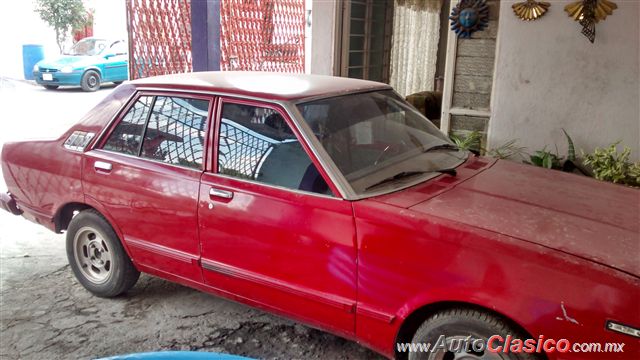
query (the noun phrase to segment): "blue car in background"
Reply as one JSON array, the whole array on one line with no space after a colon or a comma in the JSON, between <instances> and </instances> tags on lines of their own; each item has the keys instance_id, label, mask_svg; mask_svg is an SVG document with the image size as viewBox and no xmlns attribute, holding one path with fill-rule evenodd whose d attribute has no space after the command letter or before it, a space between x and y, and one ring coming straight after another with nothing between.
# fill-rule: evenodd
<instances>
[{"instance_id":1,"label":"blue car in background","mask_svg":"<svg viewBox=\"0 0 640 360\"><path fill-rule=\"evenodd\" d=\"M50 90L56 89L60 86L79 86L85 91L95 91L99 89L102 83L111 82L118 84L128 79L128 48L126 42L122 40L110 40L95 38L85 38L76 43L70 50L59 57L54 59L45 59L37 63L34 67L33 72L36 82Z\"/></svg>"}]
</instances>

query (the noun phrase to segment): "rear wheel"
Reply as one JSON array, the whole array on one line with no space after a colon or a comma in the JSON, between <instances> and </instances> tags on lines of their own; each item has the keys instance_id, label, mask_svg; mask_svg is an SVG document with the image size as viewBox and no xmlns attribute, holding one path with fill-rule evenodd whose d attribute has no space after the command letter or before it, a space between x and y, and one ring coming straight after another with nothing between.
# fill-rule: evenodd
<instances>
[{"instance_id":1,"label":"rear wheel","mask_svg":"<svg viewBox=\"0 0 640 360\"><path fill-rule=\"evenodd\" d=\"M128 291L137 281L140 274L135 268L122 246L118 237L107 221L97 212L93 210L85 210L76 215L69 225L66 237L66 250L70 266L76 278L87 290L100 297L113 297Z\"/></svg>"},{"instance_id":2,"label":"rear wheel","mask_svg":"<svg viewBox=\"0 0 640 360\"><path fill-rule=\"evenodd\" d=\"M441 311L433 315L424 322L416 332L412 340L412 344L429 344L429 351L419 352L409 352L408 360L452 360L456 359L473 360L479 359L486 360L530 360L538 358L527 353L499 352L491 352L486 347L488 339L495 335L500 335L504 340L507 335L523 340L527 338L511 328L507 322L500 318L491 314L472 309L459 308ZM503 343L499 341L492 344L494 349ZM480 341L474 342L475 338Z\"/></svg>"},{"instance_id":3,"label":"rear wheel","mask_svg":"<svg viewBox=\"0 0 640 360\"><path fill-rule=\"evenodd\" d=\"M56 85L42 85L48 90L54 90L58 88L60 86Z\"/></svg>"},{"instance_id":4,"label":"rear wheel","mask_svg":"<svg viewBox=\"0 0 640 360\"><path fill-rule=\"evenodd\" d=\"M100 76L97 71L91 70L87 70L84 74L81 80L81 88L85 91L93 92L100 88Z\"/></svg>"}]
</instances>

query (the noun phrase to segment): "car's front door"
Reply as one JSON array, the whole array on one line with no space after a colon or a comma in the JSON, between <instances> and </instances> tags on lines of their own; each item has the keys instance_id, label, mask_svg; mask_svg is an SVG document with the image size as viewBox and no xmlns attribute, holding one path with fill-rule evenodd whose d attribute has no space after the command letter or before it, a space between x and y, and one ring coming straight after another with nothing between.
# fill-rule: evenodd
<instances>
[{"instance_id":1,"label":"car's front door","mask_svg":"<svg viewBox=\"0 0 640 360\"><path fill-rule=\"evenodd\" d=\"M128 79L128 50L125 41L116 41L106 51L103 75L103 81L123 81Z\"/></svg>"},{"instance_id":2,"label":"car's front door","mask_svg":"<svg viewBox=\"0 0 640 360\"><path fill-rule=\"evenodd\" d=\"M187 95L143 94L136 98L96 148L87 152L84 160L83 183L85 194L101 204L123 236L123 240L137 265L142 266L144 270L202 283L202 273L199 263L200 252L198 240L197 207L200 178L203 171L203 159L211 98Z\"/></svg>"},{"instance_id":3,"label":"car's front door","mask_svg":"<svg viewBox=\"0 0 640 360\"><path fill-rule=\"evenodd\" d=\"M356 262L355 231L351 204L335 196L309 155L309 151L292 129L285 113L277 106L221 98L219 102L214 161L211 165L211 171L204 172L200 190L199 215L202 256L201 260L205 283L222 291L234 294L254 304L283 312L344 334L353 334L356 296Z\"/></svg>"}]
</instances>

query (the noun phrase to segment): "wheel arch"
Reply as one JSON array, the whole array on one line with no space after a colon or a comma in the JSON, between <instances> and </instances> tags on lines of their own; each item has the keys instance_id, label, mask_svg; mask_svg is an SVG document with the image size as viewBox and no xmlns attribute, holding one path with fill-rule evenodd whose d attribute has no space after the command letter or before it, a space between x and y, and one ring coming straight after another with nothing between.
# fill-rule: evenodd
<instances>
[{"instance_id":1,"label":"wheel arch","mask_svg":"<svg viewBox=\"0 0 640 360\"><path fill-rule=\"evenodd\" d=\"M418 329L422 324L427 319L437 312L455 308L462 308L471 309L487 313L495 316L503 320L512 328L528 338L533 338L530 332L526 330L523 326L509 317L493 309L472 303L460 301L440 301L424 305L416 309L405 318L400 326L395 338L395 343L393 344L395 359L400 360L406 360L409 353L404 353L398 352L395 344L400 343L409 343ZM547 359L546 355L542 354L542 359Z\"/></svg>"},{"instance_id":2,"label":"wheel arch","mask_svg":"<svg viewBox=\"0 0 640 360\"><path fill-rule=\"evenodd\" d=\"M70 202L61 206L58 210L54 216L53 220L55 227L55 232L60 233L67 229L73 217L76 213L84 210L91 209L97 210L91 206L87 204L79 202Z\"/></svg>"},{"instance_id":3,"label":"wheel arch","mask_svg":"<svg viewBox=\"0 0 640 360\"><path fill-rule=\"evenodd\" d=\"M128 256L132 259L131 252L124 239L122 232L108 212L100 203L88 196L85 196L85 202L69 202L61 206L54 216L53 219L56 233L60 233L68 228L69 224L76 212L87 210L93 210L102 216L113 229ZM135 261L132 262L137 266Z\"/></svg>"},{"instance_id":4,"label":"wheel arch","mask_svg":"<svg viewBox=\"0 0 640 360\"><path fill-rule=\"evenodd\" d=\"M101 81L103 78L103 73L101 69L99 67L95 66L89 66L85 68L84 68L81 76L81 80L87 72L91 70L96 71L100 77Z\"/></svg>"}]
</instances>

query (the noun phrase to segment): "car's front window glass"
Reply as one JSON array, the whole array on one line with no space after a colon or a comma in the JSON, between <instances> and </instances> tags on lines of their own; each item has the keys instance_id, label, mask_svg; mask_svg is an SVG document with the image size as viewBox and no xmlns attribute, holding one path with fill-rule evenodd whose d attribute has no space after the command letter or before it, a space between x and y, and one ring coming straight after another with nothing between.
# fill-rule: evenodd
<instances>
[{"instance_id":1,"label":"car's front window glass","mask_svg":"<svg viewBox=\"0 0 640 360\"><path fill-rule=\"evenodd\" d=\"M146 120L148 116L153 99L153 96L141 96L128 111L120 123L118 124L109 137L103 148L106 150L137 156L139 151Z\"/></svg>"},{"instance_id":2,"label":"car's front window glass","mask_svg":"<svg viewBox=\"0 0 640 360\"><path fill-rule=\"evenodd\" d=\"M104 40L94 39L83 39L72 46L70 50L64 54L68 55L79 56L91 56L98 55L104 51L108 47L108 42Z\"/></svg>"},{"instance_id":3,"label":"car's front window glass","mask_svg":"<svg viewBox=\"0 0 640 360\"><path fill-rule=\"evenodd\" d=\"M222 118L220 127L218 159L218 172L235 177L287 188L331 195L331 191L289 126L281 114L274 109L233 103L224 103L222 110Z\"/></svg>"},{"instance_id":4,"label":"car's front window glass","mask_svg":"<svg viewBox=\"0 0 640 360\"><path fill-rule=\"evenodd\" d=\"M142 157L153 159L172 164L185 166L197 169L202 167L204 141L208 116L209 100L158 96L156 100L145 134L141 152Z\"/></svg>"},{"instance_id":5,"label":"car's front window glass","mask_svg":"<svg viewBox=\"0 0 640 360\"><path fill-rule=\"evenodd\" d=\"M394 181L384 181L400 174L425 174L453 168L461 163L466 156L465 152L457 150L444 134L391 90L387 90L334 97L300 104L298 108L304 119L326 151L357 194L381 190L385 187L397 185Z\"/></svg>"},{"instance_id":6,"label":"car's front window glass","mask_svg":"<svg viewBox=\"0 0 640 360\"><path fill-rule=\"evenodd\" d=\"M124 41L119 41L112 44L109 50L110 53L116 55L122 55L127 54L128 50L127 45Z\"/></svg>"}]
</instances>

